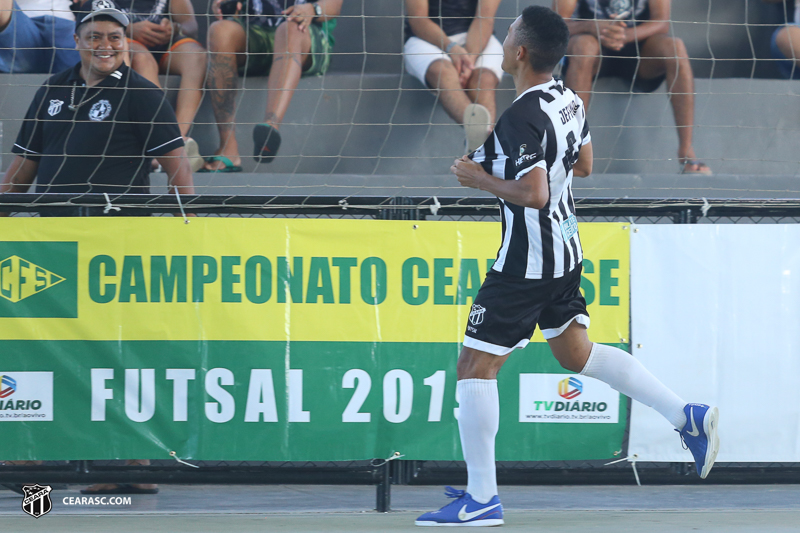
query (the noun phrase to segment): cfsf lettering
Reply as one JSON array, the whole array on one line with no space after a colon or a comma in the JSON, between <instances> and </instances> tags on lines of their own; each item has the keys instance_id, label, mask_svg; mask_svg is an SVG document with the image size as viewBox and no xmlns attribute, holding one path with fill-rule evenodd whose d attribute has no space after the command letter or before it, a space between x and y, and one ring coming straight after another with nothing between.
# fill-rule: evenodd
<instances>
[{"instance_id":1,"label":"cfsf lettering","mask_svg":"<svg viewBox=\"0 0 800 533\"><path fill-rule=\"evenodd\" d=\"M256 304L268 303L272 298L275 303L298 303L349 304L358 297L367 304L380 305L387 297L387 265L380 257L369 257L360 261L353 257L277 257L272 260L263 256L242 257L238 256L124 256L121 260L107 255L97 255L90 260L88 275L89 297L95 303L188 302L201 303L212 299L226 303L240 303L244 301ZM338 282L334 283L334 272Z\"/></svg>"},{"instance_id":2,"label":"cfsf lettering","mask_svg":"<svg viewBox=\"0 0 800 533\"><path fill-rule=\"evenodd\" d=\"M198 376L198 372L191 368L178 368L166 369L164 374L157 377L155 369L125 369L122 378L111 368L92 368L91 373L91 421L106 421L109 404L115 413L124 412L125 417L134 422L146 422L156 417L169 418L174 422L186 422L189 418L189 413L201 408L209 422L224 423L234 419L238 415L246 422L279 422L279 417L272 369L250 369L245 402L237 406L236 397L242 397L236 386L234 372L225 368L213 368ZM281 398L287 398L285 419L289 422L310 422L310 412L303 409L303 370L291 369L286 371L285 392L281 391ZM193 384L202 379L203 395Z\"/></svg>"}]
</instances>

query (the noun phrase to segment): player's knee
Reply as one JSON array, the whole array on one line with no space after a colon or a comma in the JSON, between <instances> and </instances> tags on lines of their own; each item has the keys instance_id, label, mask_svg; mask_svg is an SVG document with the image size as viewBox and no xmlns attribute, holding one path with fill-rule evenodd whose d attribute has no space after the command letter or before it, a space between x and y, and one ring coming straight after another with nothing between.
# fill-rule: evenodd
<instances>
[{"instance_id":1,"label":"player's knee","mask_svg":"<svg viewBox=\"0 0 800 533\"><path fill-rule=\"evenodd\" d=\"M440 80L455 76L457 77L457 73L453 64L449 60L441 59L433 62L428 68L426 74L426 78L429 84L434 87L438 86L440 84Z\"/></svg>"},{"instance_id":2,"label":"player's knee","mask_svg":"<svg viewBox=\"0 0 800 533\"><path fill-rule=\"evenodd\" d=\"M575 354L571 353L567 353L563 354L554 354L555 358L564 369L574 372L578 373L582 371L585 365L585 360L576 356Z\"/></svg>"},{"instance_id":3,"label":"player's knee","mask_svg":"<svg viewBox=\"0 0 800 533\"><path fill-rule=\"evenodd\" d=\"M497 374L508 356L498 356L466 347L463 347L457 362L457 376L459 380L468 379L496 379Z\"/></svg>"},{"instance_id":4,"label":"player's knee","mask_svg":"<svg viewBox=\"0 0 800 533\"><path fill-rule=\"evenodd\" d=\"M209 26L208 33L208 46L210 52L232 52L236 51L236 45L239 38L239 33L243 31L238 23L230 20L224 20L220 21L216 21Z\"/></svg>"},{"instance_id":5,"label":"player's knee","mask_svg":"<svg viewBox=\"0 0 800 533\"><path fill-rule=\"evenodd\" d=\"M593 63L599 59L600 51L600 46L599 42L595 36L587 34L581 34L572 37L569 42L567 53L570 58L570 62L587 63Z\"/></svg>"}]
</instances>

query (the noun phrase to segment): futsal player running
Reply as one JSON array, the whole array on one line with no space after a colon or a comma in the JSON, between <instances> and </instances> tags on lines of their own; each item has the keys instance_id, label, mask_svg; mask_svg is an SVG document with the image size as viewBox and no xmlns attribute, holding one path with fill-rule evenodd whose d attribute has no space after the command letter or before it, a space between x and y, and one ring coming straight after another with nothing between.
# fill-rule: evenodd
<instances>
[{"instance_id":1,"label":"futsal player running","mask_svg":"<svg viewBox=\"0 0 800 533\"><path fill-rule=\"evenodd\" d=\"M499 197L503 224L502 243L496 260L476 297L470 317L482 315L482 320L469 321L458 363L459 430L469 478L466 492L448 487L447 496L455 500L437 511L422 514L415 523L421 526L490 526L503 524L503 511L496 484L495 441L499 423L498 373L513 349L526 347L538 323L556 359L564 368L603 381L620 392L656 410L672 423L693 455L699 476L705 479L714 463L720 443L717 434L718 409L700 404L688 404L660 382L635 358L620 349L591 342L586 334L590 321L580 287L582 254L571 187L572 176L588 177L592 168L592 146L583 103L577 95L553 78L552 72L566 52L570 33L562 18L548 8L531 5L511 25L503 45L503 70L513 76L518 96L497 122L494 132L479 150L456 161L451 169L463 186L487 191Z\"/></svg>"}]
</instances>

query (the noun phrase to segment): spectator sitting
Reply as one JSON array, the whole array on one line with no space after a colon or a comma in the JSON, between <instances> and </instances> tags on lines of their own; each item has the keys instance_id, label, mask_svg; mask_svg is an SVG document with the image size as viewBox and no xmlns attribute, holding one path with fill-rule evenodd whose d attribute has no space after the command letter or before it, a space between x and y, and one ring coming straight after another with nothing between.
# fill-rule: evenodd
<instances>
[{"instance_id":1,"label":"spectator sitting","mask_svg":"<svg viewBox=\"0 0 800 533\"><path fill-rule=\"evenodd\" d=\"M631 81L633 92L653 92L666 79L679 139L678 157L681 173L711 175L711 168L697 159L693 145L694 103L694 77L683 40L669 35L669 27L671 0L553 0L553 7L566 21L571 32L566 70L564 77L565 85L577 92L588 108L593 81L597 77L612 76Z\"/></svg>"},{"instance_id":2,"label":"spectator sitting","mask_svg":"<svg viewBox=\"0 0 800 533\"><path fill-rule=\"evenodd\" d=\"M467 151L471 152L483 144L492 128L496 114L495 89L503 75L502 64L503 49L501 44L493 34L495 15L501 0L406 0L407 21L406 28L406 40L403 51L406 70L424 85L436 91L445 110L451 118L465 127Z\"/></svg>"},{"instance_id":3,"label":"spectator sitting","mask_svg":"<svg viewBox=\"0 0 800 533\"><path fill-rule=\"evenodd\" d=\"M70 8L72 0L0 0L0 73L53 73L68 69L80 60L73 38L75 18Z\"/></svg>"},{"instance_id":4,"label":"spectator sitting","mask_svg":"<svg viewBox=\"0 0 800 533\"><path fill-rule=\"evenodd\" d=\"M130 20L108 0L95 0L90 11L79 13L74 39L80 54L80 62L73 67L48 79L36 93L26 115L12 152L17 154L0 183L0 192L26 192L36 178L38 192L106 192L113 193L128 192L149 193L149 157L156 157L167 172L171 190L193 195L192 177L183 147L184 143L172 107L163 104L163 92L124 64L127 48L125 32ZM159 490L150 484L103 484L85 489L87 494L154 494ZM73 214L84 215L104 214L103 207L95 208L77 208ZM149 461L128 461L128 464L149 464ZM131 215L129 211L112 212L108 213Z\"/></svg>"},{"instance_id":5,"label":"spectator sitting","mask_svg":"<svg viewBox=\"0 0 800 533\"><path fill-rule=\"evenodd\" d=\"M110 0L99 0L92 12L80 13L75 38L81 61L72 68L51 77L38 89L29 108L12 151L16 155L0 183L0 192L26 192L33 181L37 180L36 192L101 193L149 193L149 165L151 156L157 158L167 172L171 190L178 188L181 193L193 194L192 178L183 147L184 143L172 107L163 104L164 94L152 84L125 65L123 60L126 49L125 28L128 24L127 17L113 6Z\"/></svg>"},{"instance_id":6,"label":"spectator sitting","mask_svg":"<svg viewBox=\"0 0 800 533\"><path fill-rule=\"evenodd\" d=\"M197 144L188 134L200 105L207 66L206 51L197 40L198 27L193 8L190 0L116 0L116 5L132 22L127 29L131 58L131 68L160 88L158 74L180 75L181 79L175 110L181 132L184 139L192 171L198 170L203 164Z\"/></svg>"},{"instance_id":7,"label":"spectator sitting","mask_svg":"<svg viewBox=\"0 0 800 533\"><path fill-rule=\"evenodd\" d=\"M312 3L305 0L291 0L254 2L231 0L214 0L212 10L218 20L209 26L208 45L210 53L208 87L211 92L212 104L219 132L220 144L215 156L208 158L203 172L241 172L241 160L235 133L235 101L238 76L242 74L253 76L268 75L268 90L264 123L256 125L253 131L255 161L269 163L276 157L281 141L279 129L301 76L322 75L327 71L334 42L332 33L341 10L342 0L319 0Z\"/></svg>"},{"instance_id":8,"label":"spectator sitting","mask_svg":"<svg viewBox=\"0 0 800 533\"><path fill-rule=\"evenodd\" d=\"M787 24L774 31L771 41L771 49L773 57L778 60L777 65L780 74L786 79L800 79L800 3L795 0L763 0L768 3L779 3L783 4L782 14Z\"/></svg>"}]
</instances>

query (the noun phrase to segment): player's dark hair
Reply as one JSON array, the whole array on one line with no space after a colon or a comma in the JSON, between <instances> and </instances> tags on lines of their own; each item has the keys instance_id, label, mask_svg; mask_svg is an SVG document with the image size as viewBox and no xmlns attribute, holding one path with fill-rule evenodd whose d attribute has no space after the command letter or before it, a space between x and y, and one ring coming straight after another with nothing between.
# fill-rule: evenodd
<instances>
[{"instance_id":1,"label":"player's dark hair","mask_svg":"<svg viewBox=\"0 0 800 533\"><path fill-rule=\"evenodd\" d=\"M570 35L568 27L560 15L545 6L529 6L522 11L520 26L517 31L517 40L516 45L525 47L528 51L531 66L535 72L551 72L566 53Z\"/></svg>"}]
</instances>

